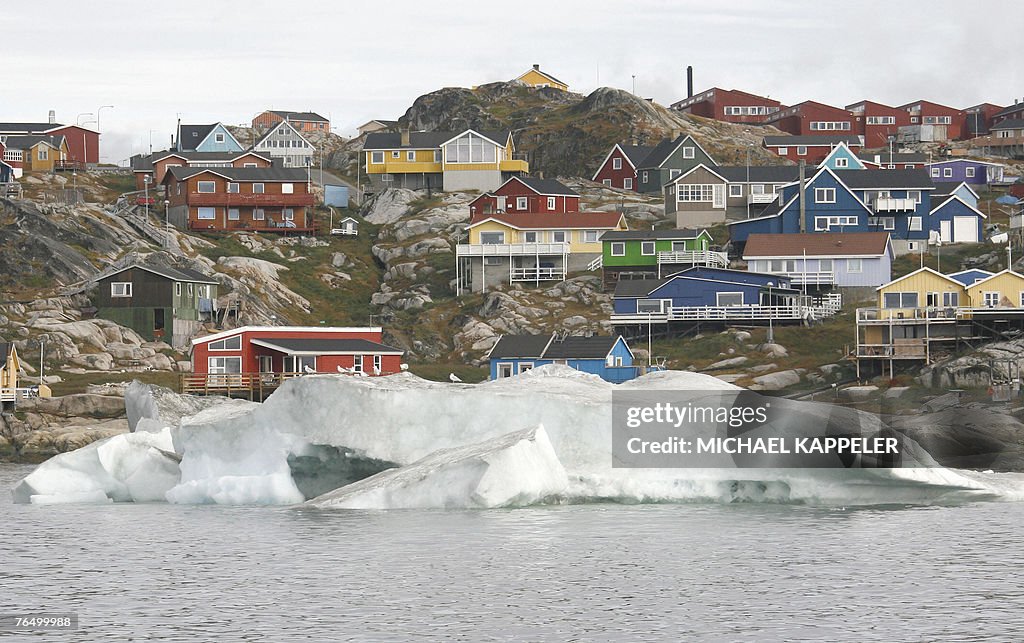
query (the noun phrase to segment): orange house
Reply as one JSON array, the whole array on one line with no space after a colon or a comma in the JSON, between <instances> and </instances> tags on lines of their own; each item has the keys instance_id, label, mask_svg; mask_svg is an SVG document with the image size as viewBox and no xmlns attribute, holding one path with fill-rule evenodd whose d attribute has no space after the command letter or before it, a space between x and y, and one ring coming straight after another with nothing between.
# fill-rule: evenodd
<instances>
[{"instance_id":1,"label":"orange house","mask_svg":"<svg viewBox=\"0 0 1024 643\"><path fill-rule=\"evenodd\" d=\"M261 131L270 129L282 121L287 121L294 127L302 133L311 132L330 132L330 120L314 112L300 112L277 110L267 110L254 117L251 124L253 128Z\"/></svg>"}]
</instances>

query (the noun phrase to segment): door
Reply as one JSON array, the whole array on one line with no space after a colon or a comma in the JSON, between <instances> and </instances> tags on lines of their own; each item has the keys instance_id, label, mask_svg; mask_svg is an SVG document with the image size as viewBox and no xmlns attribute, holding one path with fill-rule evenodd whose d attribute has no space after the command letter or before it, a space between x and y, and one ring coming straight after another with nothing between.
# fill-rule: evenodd
<instances>
[{"instance_id":1,"label":"door","mask_svg":"<svg viewBox=\"0 0 1024 643\"><path fill-rule=\"evenodd\" d=\"M713 208L725 208L725 185L713 185Z\"/></svg>"},{"instance_id":2,"label":"door","mask_svg":"<svg viewBox=\"0 0 1024 643\"><path fill-rule=\"evenodd\" d=\"M978 242L977 225L975 217L953 217L953 241L958 243L965 242Z\"/></svg>"},{"instance_id":3,"label":"door","mask_svg":"<svg viewBox=\"0 0 1024 643\"><path fill-rule=\"evenodd\" d=\"M951 222L947 221L940 221L940 240L943 242L948 243L952 241L951 228Z\"/></svg>"},{"instance_id":4,"label":"door","mask_svg":"<svg viewBox=\"0 0 1024 643\"><path fill-rule=\"evenodd\" d=\"M273 369L273 358L269 355L262 355L258 357L260 378L265 383L273 382L274 378Z\"/></svg>"},{"instance_id":5,"label":"door","mask_svg":"<svg viewBox=\"0 0 1024 643\"><path fill-rule=\"evenodd\" d=\"M506 208L506 196L498 195L497 200L496 206L498 212L505 212Z\"/></svg>"}]
</instances>

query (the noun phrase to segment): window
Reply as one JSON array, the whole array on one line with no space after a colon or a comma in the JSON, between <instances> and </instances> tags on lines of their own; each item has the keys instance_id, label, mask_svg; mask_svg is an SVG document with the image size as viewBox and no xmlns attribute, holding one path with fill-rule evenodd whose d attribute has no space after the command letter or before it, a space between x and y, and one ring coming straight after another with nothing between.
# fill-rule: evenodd
<instances>
[{"instance_id":1,"label":"window","mask_svg":"<svg viewBox=\"0 0 1024 643\"><path fill-rule=\"evenodd\" d=\"M371 164L384 164L384 151L372 151L371 154Z\"/></svg>"},{"instance_id":2,"label":"window","mask_svg":"<svg viewBox=\"0 0 1024 643\"><path fill-rule=\"evenodd\" d=\"M263 194L265 190L264 189L264 183L252 183L252 190L253 194Z\"/></svg>"},{"instance_id":3,"label":"window","mask_svg":"<svg viewBox=\"0 0 1024 643\"><path fill-rule=\"evenodd\" d=\"M132 297L132 282L111 282L111 297Z\"/></svg>"},{"instance_id":4,"label":"window","mask_svg":"<svg viewBox=\"0 0 1024 643\"><path fill-rule=\"evenodd\" d=\"M216 189L216 183L213 181L199 181L198 184L197 189L199 193L215 193Z\"/></svg>"},{"instance_id":5,"label":"window","mask_svg":"<svg viewBox=\"0 0 1024 643\"><path fill-rule=\"evenodd\" d=\"M893 309L900 308L918 308L918 293L914 292L889 292L884 294L883 299L883 308L889 308Z\"/></svg>"},{"instance_id":6,"label":"window","mask_svg":"<svg viewBox=\"0 0 1024 643\"><path fill-rule=\"evenodd\" d=\"M214 220L216 217L216 208L210 207L198 207L197 210L197 219L202 220Z\"/></svg>"},{"instance_id":7,"label":"window","mask_svg":"<svg viewBox=\"0 0 1024 643\"><path fill-rule=\"evenodd\" d=\"M815 231L827 231L834 227L839 227L856 226L858 222L857 216L830 216L828 217L815 217Z\"/></svg>"},{"instance_id":8,"label":"window","mask_svg":"<svg viewBox=\"0 0 1024 643\"><path fill-rule=\"evenodd\" d=\"M788 154L788 147L780 147L776 149L779 156L784 156Z\"/></svg>"},{"instance_id":9,"label":"window","mask_svg":"<svg viewBox=\"0 0 1024 643\"><path fill-rule=\"evenodd\" d=\"M537 243L538 241L537 237L538 233L535 231L528 231L523 233L525 243Z\"/></svg>"},{"instance_id":10,"label":"window","mask_svg":"<svg viewBox=\"0 0 1024 643\"><path fill-rule=\"evenodd\" d=\"M677 202L710 202L713 200L714 186L710 185L701 185L679 184L677 192Z\"/></svg>"},{"instance_id":11,"label":"window","mask_svg":"<svg viewBox=\"0 0 1024 643\"><path fill-rule=\"evenodd\" d=\"M392 151L391 155L392 159L400 159L401 155L400 151L395 150L397 151Z\"/></svg>"},{"instance_id":12,"label":"window","mask_svg":"<svg viewBox=\"0 0 1024 643\"><path fill-rule=\"evenodd\" d=\"M567 243L567 235L565 231L552 231L551 236L552 242L557 243Z\"/></svg>"},{"instance_id":13,"label":"window","mask_svg":"<svg viewBox=\"0 0 1024 643\"><path fill-rule=\"evenodd\" d=\"M922 202L922 198L921 191L908 191L906 198L913 199L916 204L920 204Z\"/></svg>"},{"instance_id":14,"label":"window","mask_svg":"<svg viewBox=\"0 0 1024 643\"><path fill-rule=\"evenodd\" d=\"M294 194L294 183L282 183L281 190L281 194Z\"/></svg>"},{"instance_id":15,"label":"window","mask_svg":"<svg viewBox=\"0 0 1024 643\"><path fill-rule=\"evenodd\" d=\"M194 284L188 282L187 287L187 296L191 298L194 294Z\"/></svg>"},{"instance_id":16,"label":"window","mask_svg":"<svg viewBox=\"0 0 1024 643\"><path fill-rule=\"evenodd\" d=\"M890 231L895 229L895 217L868 217L868 227L881 227L885 230Z\"/></svg>"},{"instance_id":17,"label":"window","mask_svg":"<svg viewBox=\"0 0 1024 643\"><path fill-rule=\"evenodd\" d=\"M232 350L241 350L241 335L237 335L209 343L209 350L213 351Z\"/></svg>"},{"instance_id":18,"label":"window","mask_svg":"<svg viewBox=\"0 0 1024 643\"><path fill-rule=\"evenodd\" d=\"M239 193L239 183L229 182L227 185L227 192L230 194L235 194Z\"/></svg>"},{"instance_id":19,"label":"window","mask_svg":"<svg viewBox=\"0 0 1024 643\"><path fill-rule=\"evenodd\" d=\"M219 133L215 134L215 142L220 143L226 142L225 141L225 135L222 133Z\"/></svg>"},{"instance_id":20,"label":"window","mask_svg":"<svg viewBox=\"0 0 1024 643\"><path fill-rule=\"evenodd\" d=\"M716 295L716 305L721 307L724 306L743 306L743 292L718 292Z\"/></svg>"},{"instance_id":21,"label":"window","mask_svg":"<svg viewBox=\"0 0 1024 643\"><path fill-rule=\"evenodd\" d=\"M850 258L852 259L847 259L847 273L862 273L863 270L862 259L854 259Z\"/></svg>"},{"instance_id":22,"label":"window","mask_svg":"<svg viewBox=\"0 0 1024 643\"><path fill-rule=\"evenodd\" d=\"M943 295L943 307L959 307L959 292L944 292Z\"/></svg>"},{"instance_id":23,"label":"window","mask_svg":"<svg viewBox=\"0 0 1024 643\"><path fill-rule=\"evenodd\" d=\"M519 373L521 374L533 369L534 365L533 362L523 362L519 364Z\"/></svg>"},{"instance_id":24,"label":"window","mask_svg":"<svg viewBox=\"0 0 1024 643\"><path fill-rule=\"evenodd\" d=\"M175 286L175 296L179 296L180 297L182 292L181 283L176 281Z\"/></svg>"},{"instance_id":25,"label":"window","mask_svg":"<svg viewBox=\"0 0 1024 643\"><path fill-rule=\"evenodd\" d=\"M631 190L633 189L633 178L629 177L624 178L623 185L624 189ZM607 184L607 185L611 185L610 179Z\"/></svg>"},{"instance_id":26,"label":"window","mask_svg":"<svg viewBox=\"0 0 1024 643\"><path fill-rule=\"evenodd\" d=\"M931 177L936 178L940 177L940 169L938 168L931 168Z\"/></svg>"},{"instance_id":27,"label":"window","mask_svg":"<svg viewBox=\"0 0 1024 643\"><path fill-rule=\"evenodd\" d=\"M682 155L684 159L691 159L695 158L695 148L690 146L682 147Z\"/></svg>"},{"instance_id":28,"label":"window","mask_svg":"<svg viewBox=\"0 0 1024 643\"><path fill-rule=\"evenodd\" d=\"M973 167L969 167L965 168L965 174L966 178L974 178L975 176L975 168Z\"/></svg>"},{"instance_id":29,"label":"window","mask_svg":"<svg viewBox=\"0 0 1024 643\"><path fill-rule=\"evenodd\" d=\"M528 197L516 197L516 210L528 210Z\"/></svg>"},{"instance_id":30,"label":"window","mask_svg":"<svg viewBox=\"0 0 1024 643\"><path fill-rule=\"evenodd\" d=\"M41 161L48 160L48 150L43 147L39 147L37 154L37 158Z\"/></svg>"},{"instance_id":31,"label":"window","mask_svg":"<svg viewBox=\"0 0 1024 643\"><path fill-rule=\"evenodd\" d=\"M228 208L228 220L232 220L236 221L240 219L240 210L236 208Z\"/></svg>"},{"instance_id":32,"label":"window","mask_svg":"<svg viewBox=\"0 0 1024 643\"><path fill-rule=\"evenodd\" d=\"M848 168L848 159L844 158L835 158L835 164L836 168Z\"/></svg>"},{"instance_id":33,"label":"window","mask_svg":"<svg viewBox=\"0 0 1024 643\"><path fill-rule=\"evenodd\" d=\"M637 314L662 314L664 310L665 301L660 299L639 299L637 302Z\"/></svg>"},{"instance_id":34,"label":"window","mask_svg":"<svg viewBox=\"0 0 1024 643\"><path fill-rule=\"evenodd\" d=\"M353 371L357 373L364 372L363 365L363 355L355 355L353 358Z\"/></svg>"},{"instance_id":35,"label":"window","mask_svg":"<svg viewBox=\"0 0 1024 643\"><path fill-rule=\"evenodd\" d=\"M548 197L547 200L547 209L549 210L553 210L556 208L556 204L557 200L556 197Z\"/></svg>"},{"instance_id":36,"label":"window","mask_svg":"<svg viewBox=\"0 0 1024 643\"><path fill-rule=\"evenodd\" d=\"M407 151L406 156L406 160L409 162L414 162L416 159L416 155L415 151Z\"/></svg>"},{"instance_id":37,"label":"window","mask_svg":"<svg viewBox=\"0 0 1024 643\"><path fill-rule=\"evenodd\" d=\"M603 179L602 182L604 186L611 187L612 185L612 180L610 179Z\"/></svg>"},{"instance_id":38,"label":"window","mask_svg":"<svg viewBox=\"0 0 1024 643\"><path fill-rule=\"evenodd\" d=\"M208 373L212 375L233 374L237 374L241 373L241 357L208 357Z\"/></svg>"},{"instance_id":39,"label":"window","mask_svg":"<svg viewBox=\"0 0 1024 643\"><path fill-rule=\"evenodd\" d=\"M436 163L441 163L441 151L439 150L434 150L433 153L433 162Z\"/></svg>"},{"instance_id":40,"label":"window","mask_svg":"<svg viewBox=\"0 0 1024 643\"><path fill-rule=\"evenodd\" d=\"M467 133L445 145L445 159L447 163L495 163L497 156L497 149L494 144L472 133Z\"/></svg>"},{"instance_id":41,"label":"window","mask_svg":"<svg viewBox=\"0 0 1024 643\"><path fill-rule=\"evenodd\" d=\"M815 203L836 203L836 192L835 188L815 188Z\"/></svg>"},{"instance_id":42,"label":"window","mask_svg":"<svg viewBox=\"0 0 1024 643\"><path fill-rule=\"evenodd\" d=\"M286 221L290 221L294 220L294 210L290 208L285 208L282 212L282 219Z\"/></svg>"},{"instance_id":43,"label":"window","mask_svg":"<svg viewBox=\"0 0 1024 643\"><path fill-rule=\"evenodd\" d=\"M612 242L610 245L610 252L611 256L616 257L620 257L625 256L625 242Z\"/></svg>"},{"instance_id":44,"label":"window","mask_svg":"<svg viewBox=\"0 0 1024 643\"><path fill-rule=\"evenodd\" d=\"M807 147L805 146L797 146L796 151L797 149L797 155L800 156L805 156L807 153Z\"/></svg>"},{"instance_id":45,"label":"window","mask_svg":"<svg viewBox=\"0 0 1024 643\"><path fill-rule=\"evenodd\" d=\"M255 221L260 221L265 220L265 211L262 209L254 209L252 215L252 219Z\"/></svg>"},{"instance_id":46,"label":"window","mask_svg":"<svg viewBox=\"0 0 1024 643\"><path fill-rule=\"evenodd\" d=\"M943 168L943 176L944 178L948 178L952 177L952 168Z\"/></svg>"},{"instance_id":47,"label":"window","mask_svg":"<svg viewBox=\"0 0 1024 643\"><path fill-rule=\"evenodd\" d=\"M583 239L584 243L598 243L600 235L600 231L596 230L587 230L583 232Z\"/></svg>"},{"instance_id":48,"label":"window","mask_svg":"<svg viewBox=\"0 0 1024 643\"><path fill-rule=\"evenodd\" d=\"M648 172L644 170L641 174L641 179L642 183L648 183Z\"/></svg>"},{"instance_id":49,"label":"window","mask_svg":"<svg viewBox=\"0 0 1024 643\"><path fill-rule=\"evenodd\" d=\"M763 195L765 192L765 186L762 184L752 184L750 187L751 193L757 195Z\"/></svg>"},{"instance_id":50,"label":"window","mask_svg":"<svg viewBox=\"0 0 1024 643\"><path fill-rule=\"evenodd\" d=\"M646 256L653 256L655 253L655 241L641 241L641 255Z\"/></svg>"},{"instance_id":51,"label":"window","mask_svg":"<svg viewBox=\"0 0 1024 643\"><path fill-rule=\"evenodd\" d=\"M618 170L622 169L622 159L618 157L612 159L612 164L613 170Z\"/></svg>"},{"instance_id":52,"label":"window","mask_svg":"<svg viewBox=\"0 0 1024 643\"><path fill-rule=\"evenodd\" d=\"M998 306L1001 298L1000 292L993 292L983 292L983 302L984 306L989 308Z\"/></svg>"},{"instance_id":53,"label":"window","mask_svg":"<svg viewBox=\"0 0 1024 643\"><path fill-rule=\"evenodd\" d=\"M373 355L373 363L374 375L382 373L382 355Z\"/></svg>"},{"instance_id":54,"label":"window","mask_svg":"<svg viewBox=\"0 0 1024 643\"><path fill-rule=\"evenodd\" d=\"M740 184L729 184L729 197L742 197L743 193L743 186Z\"/></svg>"},{"instance_id":55,"label":"window","mask_svg":"<svg viewBox=\"0 0 1024 643\"><path fill-rule=\"evenodd\" d=\"M922 217L918 216L912 216L908 218L908 227L909 231L922 231Z\"/></svg>"},{"instance_id":56,"label":"window","mask_svg":"<svg viewBox=\"0 0 1024 643\"><path fill-rule=\"evenodd\" d=\"M497 365L497 378L499 379L511 377L513 374L513 364L510 362L499 362Z\"/></svg>"},{"instance_id":57,"label":"window","mask_svg":"<svg viewBox=\"0 0 1024 643\"><path fill-rule=\"evenodd\" d=\"M500 232L480 232L480 244L504 244L504 232L498 231Z\"/></svg>"},{"instance_id":58,"label":"window","mask_svg":"<svg viewBox=\"0 0 1024 643\"><path fill-rule=\"evenodd\" d=\"M833 259L819 259L819 271L829 273L833 272Z\"/></svg>"}]
</instances>

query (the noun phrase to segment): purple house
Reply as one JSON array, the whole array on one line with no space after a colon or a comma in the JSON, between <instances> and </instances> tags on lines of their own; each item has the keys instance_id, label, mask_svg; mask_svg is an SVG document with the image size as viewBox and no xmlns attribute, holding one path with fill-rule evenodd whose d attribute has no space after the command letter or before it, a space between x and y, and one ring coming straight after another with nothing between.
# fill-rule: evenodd
<instances>
[{"instance_id":1,"label":"purple house","mask_svg":"<svg viewBox=\"0 0 1024 643\"><path fill-rule=\"evenodd\" d=\"M936 183L945 182L963 182L969 185L985 185L1002 182L1004 166L997 164L963 158L959 158L935 162L926 164L931 180Z\"/></svg>"}]
</instances>

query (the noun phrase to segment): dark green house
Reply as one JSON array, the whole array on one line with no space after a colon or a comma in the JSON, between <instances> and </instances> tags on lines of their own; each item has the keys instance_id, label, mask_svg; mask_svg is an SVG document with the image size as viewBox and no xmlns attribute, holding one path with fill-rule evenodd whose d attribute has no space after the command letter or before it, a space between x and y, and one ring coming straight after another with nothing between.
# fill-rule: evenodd
<instances>
[{"instance_id":1,"label":"dark green house","mask_svg":"<svg viewBox=\"0 0 1024 643\"><path fill-rule=\"evenodd\" d=\"M710 250L712 237L706 230L685 229L610 231L601 236L603 281L606 290L611 290L620 279L647 279L664 276L697 265L724 267L728 265L727 254Z\"/></svg>"},{"instance_id":2,"label":"dark green house","mask_svg":"<svg viewBox=\"0 0 1024 643\"><path fill-rule=\"evenodd\" d=\"M663 140L637 166L637 190L641 193L661 193L663 185L680 175L701 164L710 167L718 165L703 148L689 135Z\"/></svg>"},{"instance_id":3,"label":"dark green house","mask_svg":"<svg viewBox=\"0 0 1024 643\"><path fill-rule=\"evenodd\" d=\"M216 321L218 281L191 269L135 264L112 271L99 279L95 301L98 316L135 330L140 336L149 341L164 341L176 347L183 347L205 322Z\"/></svg>"}]
</instances>

